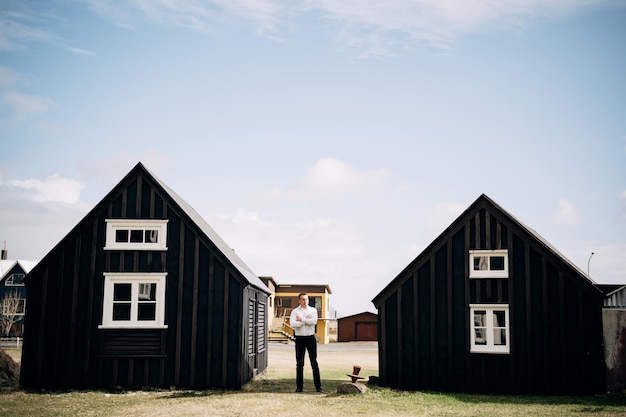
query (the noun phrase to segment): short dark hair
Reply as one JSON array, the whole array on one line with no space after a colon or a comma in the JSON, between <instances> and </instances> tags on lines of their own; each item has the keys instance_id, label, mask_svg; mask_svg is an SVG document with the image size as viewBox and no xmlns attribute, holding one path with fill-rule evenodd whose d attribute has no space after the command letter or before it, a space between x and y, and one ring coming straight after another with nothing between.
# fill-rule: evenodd
<instances>
[{"instance_id":1,"label":"short dark hair","mask_svg":"<svg viewBox=\"0 0 626 417\"><path fill-rule=\"evenodd\" d=\"M299 300L301 296L305 295L309 296L308 295L306 292L302 292L298 294L298 298Z\"/></svg>"}]
</instances>

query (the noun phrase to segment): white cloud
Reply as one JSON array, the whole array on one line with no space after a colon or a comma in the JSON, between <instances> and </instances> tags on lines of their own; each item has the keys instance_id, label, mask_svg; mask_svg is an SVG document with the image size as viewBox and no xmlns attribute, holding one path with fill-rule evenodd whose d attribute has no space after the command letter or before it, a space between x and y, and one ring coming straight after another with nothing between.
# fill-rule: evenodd
<instances>
[{"instance_id":1,"label":"white cloud","mask_svg":"<svg viewBox=\"0 0 626 417\"><path fill-rule=\"evenodd\" d=\"M384 169L360 172L351 166L335 158L323 158L318 160L314 166L307 170L303 183L308 188L320 190L332 194L348 192L354 192L360 194L369 192L373 189L377 189L381 185L384 180L386 173Z\"/></svg>"},{"instance_id":2,"label":"white cloud","mask_svg":"<svg viewBox=\"0 0 626 417\"><path fill-rule=\"evenodd\" d=\"M6 107L6 117L0 119L0 124L6 124L21 123L30 119L35 118L50 111L55 105L54 101L49 98L25 94L17 92L5 92L0 95L0 110Z\"/></svg>"},{"instance_id":3,"label":"white cloud","mask_svg":"<svg viewBox=\"0 0 626 417\"><path fill-rule=\"evenodd\" d=\"M205 219L251 268L256 274L273 276L279 284L329 284L333 293L330 303L343 314L352 314L368 310L374 311L371 300L407 263L415 253L407 254L407 251L396 251L392 248L381 249L376 247L378 239L373 231L362 226L329 218L313 218L297 222L273 222L265 220L256 212L239 209L236 213L204 214ZM353 297L358 288L359 297Z\"/></svg>"},{"instance_id":4,"label":"white cloud","mask_svg":"<svg viewBox=\"0 0 626 417\"><path fill-rule=\"evenodd\" d=\"M0 178L0 241L6 241L12 257L24 259L39 259L45 255L79 220L90 208L80 198L84 185L76 180L58 175L52 175L42 179L30 178L25 180Z\"/></svg>"},{"instance_id":5,"label":"white cloud","mask_svg":"<svg viewBox=\"0 0 626 417\"><path fill-rule=\"evenodd\" d=\"M307 271L301 270L301 278L307 277L312 278L319 272L314 265L325 259L334 258L348 260L357 259L365 254L365 247L368 240L367 231L353 225L343 223L333 219L323 218L312 219L307 221L291 223L277 223L261 220L258 213L240 209L233 215L221 213L217 215L222 224L229 224L228 236L238 236L234 239L240 244L234 249L254 253L255 258L262 259L273 258L272 265L280 260L294 260L302 266L308 263ZM292 256L297 251L300 256ZM301 256L308 252L309 256Z\"/></svg>"},{"instance_id":6,"label":"white cloud","mask_svg":"<svg viewBox=\"0 0 626 417\"><path fill-rule=\"evenodd\" d=\"M330 19L339 22L346 31L343 38L352 38L351 43L367 43L367 38L376 39L376 48L381 49L381 39L398 39L397 34L403 34L406 42L418 41L437 48L447 49L454 44L456 37L460 34L501 28L517 30L531 24L537 19L556 18L588 8L595 7L619 6L619 1L553 0L481 0L476 1L456 0L416 0L412 1L398 0L385 1L375 0L306 0L305 3L312 9L319 9ZM380 37L373 37L373 33L380 33Z\"/></svg>"},{"instance_id":7,"label":"white cloud","mask_svg":"<svg viewBox=\"0 0 626 417\"><path fill-rule=\"evenodd\" d=\"M68 46L67 49L71 52L78 55L95 56L97 55L94 52L76 47L70 46Z\"/></svg>"},{"instance_id":8,"label":"white cloud","mask_svg":"<svg viewBox=\"0 0 626 417\"><path fill-rule=\"evenodd\" d=\"M31 20L30 12L8 11L0 11L0 50L12 50L17 48L26 42L37 41L47 41L53 39L54 35L38 28L22 22Z\"/></svg>"},{"instance_id":9,"label":"white cloud","mask_svg":"<svg viewBox=\"0 0 626 417\"><path fill-rule=\"evenodd\" d=\"M135 27L134 20L142 17L153 22L176 25L203 32L209 31L213 25L228 16L240 17L255 23L261 33L275 33L280 26L292 26L289 21L310 12L319 13L329 21L336 24L337 37L343 44L363 50L363 56L373 56L388 55L392 50L404 47L408 44L418 42L440 49L449 49L460 34L495 29L518 30L545 18L557 18L591 8L623 7L623 3L618 0L478 0L474 1L458 0L341 0L301 0L286 3L276 0L181 0L174 2L167 0L127 0L125 4L118 2L113 7L97 0L87 0L88 4L93 11L126 27Z\"/></svg>"},{"instance_id":10,"label":"white cloud","mask_svg":"<svg viewBox=\"0 0 626 417\"><path fill-rule=\"evenodd\" d=\"M275 30L285 7L283 2L271 0L215 0L214 3L222 7L231 13L245 18L257 22L261 32L266 32Z\"/></svg>"},{"instance_id":11,"label":"white cloud","mask_svg":"<svg viewBox=\"0 0 626 417\"><path fill-rule=\"evenodd\" d=\"M278 187L265 194L261 199L268 203L309 203L315 201L351 197L371 195L380 190L387 176L386 169L381 169L366 171L360 171L348 164L336 158L321 158L311 167L307 170L302 180L288 187Z\"/></svg>"},{"instance_id":12,"label":"white cloud","mask_svg":"<svg viewBox=\"0 0 626 417\"><path fill-rule=\"evenodd\" d=\"M6 184L10 186L24 198L37 202L43 203L54 202L74 205L80 202L80 194L85 186L78 181L60 176L55 174L47 177L43 180L38 179L16 180L9 180Z\"/></svg>"},{"instance_id":13,"label":"white cloud","mask_svg":"<svg viewBox=\"0 0 626 417\"><path fill-rule=\"evenodd\" d=\"M209 32L214 25L229 15L240 17L255 22L261 32L273 31L279 21L279 17L284 9L283 3L271 0L179 0L175 2L168 0L129 0L124 4L118 2L113 5L95 0L86 0L91 10L104 17L113 20L121 27L134 28L138 25L136 19L144 18L151 22L184 27L201 32Z\"/></svg>"},{"instance_id":14,"label":"white cloud","mask_svg":"<svg viewBox=\"0 0 626 417\"><path fill-rule=\"evenodd\" d=\"M570 226L575 226L581 224L581 216L578 210L573 203L565 199L561 198L558 203L558 209L553 213L552 218L554 222L561 225Z\"/></svg>"},{"instance_id":15,"label":"white cloud","mask_svg":"<svg viewBox=\"0 0 626 417\"><path fill-rule=\"evenodd\" d=\"M53 32L40 28L46 23L56 18L37 8L25 3L15 2L12 9L0 10L0 50L14 50L32 42L40 42L47 43L62 47L75 54L88 55L95 55L93 52L80 48L69 45L61 38Z\"/></svg>"}]
</instances>

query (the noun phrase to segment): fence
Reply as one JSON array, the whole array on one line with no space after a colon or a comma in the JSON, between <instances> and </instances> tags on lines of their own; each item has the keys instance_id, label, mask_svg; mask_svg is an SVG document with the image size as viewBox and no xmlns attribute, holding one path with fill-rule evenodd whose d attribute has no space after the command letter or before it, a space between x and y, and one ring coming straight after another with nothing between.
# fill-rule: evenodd
<instances>
[{"instance_id":1,"label":"fence","mask_svg":"<svg viewBox=\"0 0 626 417\"><path fill-rule=\"evenodd\" d=\"M17 348L21 347L22 342L22 338L18 337L6 337L4 338L0 338L0 347L5 348Z\"/></svg>"}]
</instances>

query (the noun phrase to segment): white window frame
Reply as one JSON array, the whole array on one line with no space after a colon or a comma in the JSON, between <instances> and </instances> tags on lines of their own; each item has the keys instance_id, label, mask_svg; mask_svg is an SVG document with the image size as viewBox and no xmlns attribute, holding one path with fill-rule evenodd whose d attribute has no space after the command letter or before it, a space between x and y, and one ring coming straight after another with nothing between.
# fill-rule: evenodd
<instances>
[{"instance_id":1,"label":"white window frame","mask_svg":"<svg viewBox=\"0 0 626 417\"><path fill-rule=\"evenodd\" d=\"M509 274L508 249L499 249L497 250L469 250L469 278L508 278ZM504 266L503 270L490 270L490 257L504 257ZM475 258L480 257L487 257L487 269L474 269Z\"/></svg>"},{"instance_id":2,"label":"white window frame","mask_svg":"<svg viewBox=\"0 0 626 417\"><path fill-rule=\"evenodd\" d=\"M110 328L167 328L168 326L164 323L165 313L165 289L167 272L160 273L104 273L104 286L103 309L102 324L98 327L103 329ZM131 311L130 315L131 319L127 321L113 320L113 307L114 285L119 283L126 284L131 284ZM139 284L151 284L156 283L156 303L155 320L151 321L141 320L137 320L137 316L138 306L141 301L139 291Z\"/></svg>"},{"instance_id":3,"label":"white window frame","mask_svg":"<svg viewBox=\"0 0 626 417\"><path fill-rule=\"evenodd\" d=\"M9 276L9 277L5 279L5 286L24 286L23 280L25 276L25 274L20 273L16 273ZM21 275L22 279L19 283L16 284L14 283L16 274L17 275Z\"/></svg>"},{"instance_id":4,"label":"white window frame","mask_svg":"<svg viewBox=\"0 0 626 417\"><path fill-rule=\"evenodd\" d=\"M167 250L167 226L168 220L152 220L130 219L106 219L106 238L104 250ZM116 232L119 230L128 230L130 235L130 230L142 230L142 236L145 236L145 230L157 230L157 238L156 242L116 242Z\"/></svg>"},{"instance_id":5,"label":"white window frame","mask_svg":"<svg viewBox=\"0 0 626 417\"><path fill-rule=\"evenodd\" d=\"M19 317L23 316L25 315L26 303L26 299L24 298L18 298L18 308L16 312L15 311L14 316ZM3 304L2 310L2 314L7 316L11 314L11 312L7 310L9 306Z\"/></svg>"},{"instance_id":6,"label":"white window frame","mask_svg":"<svg viewBox=\"0 0 626 417\"><path fill-rule=\"evenodd\" d=\"M469 316L470 322L470 352L475 353L510 354L510 329L509 308L508 304L470 304L470 312ZM486 322L484 326L486 329L486 344L477 344L475 327L474 312L482 310L486 311ZM505 337L506 343L502 345L498 345L494 343L494 329L505 329ZM496 326L493 321L493 311L504 311L505 315L505 324Z\"/></svg>"}]
</instances>

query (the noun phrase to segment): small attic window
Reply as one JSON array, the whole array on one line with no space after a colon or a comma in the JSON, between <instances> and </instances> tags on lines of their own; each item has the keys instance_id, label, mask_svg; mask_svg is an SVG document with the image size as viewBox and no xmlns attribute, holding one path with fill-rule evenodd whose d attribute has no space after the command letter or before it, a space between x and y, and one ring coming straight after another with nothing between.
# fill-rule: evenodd
<instances>
[{"instance_id":1,"label":"small attic window","mask_svg":"<svg viewBox=\"0 0 626 417\"><path fill-rule=\"evenodd\" d=\"M508 278L508 250L504 249L498 250L469 250L469 278Z\"/></svg>"},{"instance_id":2,"label":"small attic window","mask_svg":"<svg viewBox=\"0 0 626 417\"><path fill-rule=\"evenodd\" d=\"M166 244L167 236L167 220L116 219L106 219L106 239L105 250L167 250Z\"/></svg>"},{"instance_id":3,"label":"small attic window","mask_svg":"<svg viewBox=\"0 0 626 417\"><path fill-rule=\"evenodd\" d=\"M24 274L18 273L10 275L6 280L5 278L5 286L24 286L23 279L25 275L26 274Z\"/></svg>"}]
</instances>

